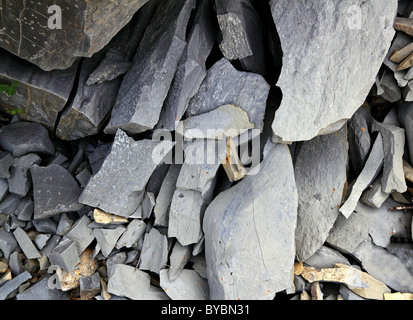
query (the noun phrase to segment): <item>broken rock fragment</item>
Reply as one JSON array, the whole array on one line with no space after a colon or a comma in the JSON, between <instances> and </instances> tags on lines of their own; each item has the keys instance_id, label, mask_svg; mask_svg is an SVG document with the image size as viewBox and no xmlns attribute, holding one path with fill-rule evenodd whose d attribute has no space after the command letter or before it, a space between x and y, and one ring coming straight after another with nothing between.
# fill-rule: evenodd
<instances>
[{"instance_id":1,"label":"broken rock fragment","mask_svg":"<svg viewBox=\"0 0 413 320\"><path fill-rule=\"evenodd\" d=\"M149 233L146 234L144 240L140 257L140 261L139 268L142 270L149 270L158 274L166 265L168 257L168 241L167 237L163 235L156 229L152 228Z\"/></svg>"},{"instance_id":2,"label":"broken rock fragment","mask_svg":"<svg viewBox=\"0 0 413 320\"><path fill-rule=\"evenodd\" d=\"M202 278L196 271L192 270L184 269L175 280L171 281L168 276L168 269L164 269L160 271L160 284L162 288L169 297L173 300L209 300L209 291L208 284L207 280Z\"/></svg>"}]
</instances>

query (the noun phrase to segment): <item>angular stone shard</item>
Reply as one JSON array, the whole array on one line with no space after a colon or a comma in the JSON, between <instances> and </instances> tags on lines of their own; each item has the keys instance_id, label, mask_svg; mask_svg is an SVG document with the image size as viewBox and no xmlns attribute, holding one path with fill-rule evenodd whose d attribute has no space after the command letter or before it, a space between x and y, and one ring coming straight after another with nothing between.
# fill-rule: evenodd
<instances>
[{"instance_id":1,"label":"angular stone shard","mask_svg":"<svg viewBox=\"0 0 413 320\"><path fill-rule=\"evenodd\" d=\"M354 113L363 103L375 81L376 76L389 49L394 36L393 22L397 12L397 1L375 1L359 7L359 2L354 0L318 2L301 1L292 3L287 0L272 0L270 4L273 18L280 38L283 52L283 66L277 85L282 90L283 96L280 108L276 111L273 126L273 142L288 142L309 140L318 135L337 131ZM353 6L357 6L358 18L348 15ZM363 65L363 68L354 68L355 65Z\"/></svg>"},{"instance_id":2,"label":"angular stone shard","mask_svg":"<svg viewBox=\"0 0 413 320\"><path fill-rule=\"evenodd\" d=\"M208 280L210 288L211 299L272 299L278 291L292 288L295 250L294 241L294 234L297 217L298 196L294 179L292 160L287 146L269 142L264 153L264 159L257 174L248 176L233 187L219 194L207 208L203 222L203 229L205 233L205 252Z\"/></svg>"},{"instance_id":3,"label":"angular stone shard","mask_svg":"<svg viewBox=\"0 0 413 320\"><path fill-rule=\"evenodd\" d=\"M33 181L34 211L34 219L46 219L61 213L76 211L82 208L84 206L77 201L82 191L76 181L70 173L60 165L53 164L46 167L42 167L35 165L31 167L31 173Z\"/></svg>"},{"instance_id":4,"label":"angular stone shard","mask_svg":"<svg viewBox=\"0 0 413 320\"><path fill-rule=\"evenodd\" d=\"M19 286L28 280L32 278L32 276L29 272L25 271L23 273L8 281L0 287L0 300L5 300L9 294L11 294L14 290L18 289Z\"/></svg>"},{"instance_id":5,"label":"angular stone shard","mask_svg":"<svg viewBox=\"0 0 413 320\"><path fill-rule=\"evenodd\" d=\"M0 248L3 254L6 259L9 259L10 254L18 247L18 244L14 236L10 233L3 229L1 229L0 232Z\"/></svg>"},{"instance_id":6,"label":"angular stone shard","mask_svg":"<svg viewBox=\"0 0 413 320\"><path fill-rule=\"evenodd\" d=\"M381 206L387 199L390 195L390 193L387 193L382 190L382 186L381 182L382 178L381 174L370 186L366 191L364 191L362 197L361 195L360 201L368 205L376 208L380 208Z\"/></svg>"},{"instance_id":7,"label":"angular stone shard","mask_svg":"<svg viewBox=\"0 0 413 320\"><path fill-rule=\"evenodd\" d=\"M120 224L127 223L129 219L110 214L96 208L93 212L93 217L96 222L104 225L111 224Z\"/></svg>"},{"instance_id":8,"label":"angular stone shard","mask_svg":"<svg viewBox=\"0 0 413 320\"><path fill-rule=\"evenodd\" d=\"M257 73L262 75L266 73L265 54L265 48L264 29L260 17L249 0L234 1L222 0L215 0L216 9L219 26L222 34L222 40L219 46L225 58L229 60L234 60L239 59L241 64L246 71Z\"/></svg>"},{"instance_id":9,"label":"angular stone shard","mask_svg":"<svg viewBox=\"0 0 413 320\"><path fill-rule=\"evenodd\" d=\"M89 218L85 215L78 219L73 225L69 232L66 233L65 238L68 238L75 242L77 250L79 255L86 249L95 238L93 234L93 230L88 226L91 222Z\"/></svg>"},{"instance_id":10,"label":"angular stone shard","mask_svg":"<svg viewBox=\"0 0 413 320\"><path fill-rule=\"evenodd\" d=\"M13 159L13 164L10 170L10 176L8 179L8 184L9 192L16 194L22 197L26 196L28 192L32 185L32 178L30 172L31 168L35 165L40 164L41 160L40 156L34 153L30 153L18 158Z\"/></svg>"},{"instance_id":11,"label":"angular stone shard","mask_svg":"<svg viewBox=\"0 0 413 320\"><path fill-rule=\"evenodd\" d=\"M28 259L34 259L41 258L41 255L25 231L19 227L17 227L13 234L19 246L22 250L25 255Z\"/></svg>"},{"instance_id":12,"label":"angular stone shard","mask_svg":"<svg viewBox=\"0 0 413 320\"><path fill-rule=\"evenodd\" d=\"M408 156L410 160L410 163L413 163L413 124L413 102L406 102L400 101L397 105L397 112L398 118L403 129L404 128L405 129L405 133L406 137L405 137L407 145L408 145Z\"/></svg>"},{"instance_id":13,"label":"angular stone shard","mask_svg":"<svg viewBox=\"0 0 413 320\"><path fill-rule=\"evenodd\" d=\"M35 153L44 156L50 156L54 155L55 151L52 141L50 139L48 131L40 124L22 121L19 121L2 127L0 130L0 147L10 153L11 153L14 158L23 156L30 153Z\"/></svg>"},{"instance_id":14,"label":"angular stone shard","mask_svg":"<svg viewBox=\"0 0 413 320\"><path fill-rule=\"evenodd\" d=\"M413 37L401 32L397 32L395 37L383 63L386 66L394 73L394 77L401 88L405 87L408 81L404 78L407 74L407 70L397 71L398 64L390 60L392 54L395 50L399 50L403 48L407 45L413 42Z\"/></svg>"},{"instance_id":15,"label":"angular stone shard","mask_svg":"<svg viewBox=\"0 0 413 320\"><path fill-rule=\"evenodd\" d=\"M146 232L147 224L143 221L138 219L134 219L133 221L129 223L126 229L123 233L118 241L117 240L116 248L119 249L123 247L129 248L131 247L140 240L145 233Z\"/></svg>"},{"instance_id":16,"label":"angular stone shard","mask_svg":"<svg viewBox=\"0 0 413 320\"><path fill-rule=\"evenodd\" d=\"M27 289L23 292L16 295L16 299L19 300L70 300L69 293L61 291L62 290L51 289L48 284L51 276L46 276Z\"/></svg>"},{"instance_id":17,"label":"angular stone shard","mask_svg":"<svg viewBox=\"0 0 413 320\"><path fill-rule=\"evenodd\" d=\"M335 264L338 263L343 264L350 265L349 261L342 254L335 250L325 246L321 246L316 253L309 258L305 260L305 264L309 266L317 269L330 268L334 268Z\"/></svg>"},{"instance_id":18,"label":"angular stone shard","mask_svg":"<svg viewBox=\"0 0 413 320\"><path fill-rule=\"evenodd\" d=\"M13 160L13 158L10 153L0 151L0 178L9 178L10 176L9 169L12 164Z\"/></svg>"},{"instance_id":19,"label":"angular stone shard","mask_svg":"<svg viewBox=\"0 0 413 320\"><path fill-rule=\"evenodd\" d=\"M168 241L167 237L163 235L156 229L152 228L150 232L146 234L144 240L140 257L139 269L144 270L148 270L157 273L159 273L166 265L168 257Z\"/></svg>"},{"instance_id":20,"label":"angular stone shard","mask_svg":"<svg viewBox=\"0 0 413 320\"><path fill-rule=\"evenodd\" d=\"M128 0L119 2L110 0L86 2L78 0L74 1L60 0L53 3L29 1L15 2L9 5L3 6L0 28L3 32L0 36L0 46L47 71L55 69L65 69L71 66L78 57L90 57L101 49L130 21L132 17L148 0ZM62 23L62 29L56 28L59 24L56 17L59 11L51 4L60 6L63 16ZM49 28L48 20L53 20ZM52 10L49 14L49 6Z\"/></svg>"},{"instance_id":21,"label":"angular stone shard","mask_svg":"<svg viewBox=\"0 0 413 320\"><path fill-rule=\"evenodd\" d=\"M79 198L79 202L122 217L128 217L135 212L142 200L139 196L143 191L151 175L158 165L172 148L174 143L167 141L158 142L160 141L143 140L135 141L126 135L122 130L118 130L109 155L105 160L99 172L93 176ZM156 150L165 151L162 155Z\"/></svg>"},{"instance_id":22,"label":"angular stone shard","mask_svg":"<svg viewBox=\"0 0 413 320\"><path fill-rule=\"evenodd\" d=\"M298 204L297 227L295 234L297 257L298 261L304 261L315 253L325 241L331 229L339 214L339 207L341 203L345 180L347 180L346 169L348 158L347 127L345 125L340 131L328 135L317 137L308 142L304 142L294 158L295 164L295 178L299 199Z\"/></svg>"},{"instance_id":23,"label":"angular stone shard","mask_svg":"<svg viewBox=\"0 0 413 320\"><path fill-rule=\"evenodd\" d=\"M80 294L81 300L90 300L94 298L101 290L100 277L98 272L97 272L90 276L81 277L79 283L80 281Z\"/></svg>"},{"instance_id":24,"label":"angular stone shard","mask_svg":"<svg viewBox=\"0 0 413 320\"><path fill-rule=\"evenodd\" d=\"M186 45L186 31L191 12L195 5L195 1L178 0L173 2L163 0L158 7L154 17L146 30L134 59L134 63L128 73L124 76L117 99L113 108L111 119L104 131L108 134L114 134L118 128L130 133L137 133L146 131L155 127L158 122L162 107L175 73L178 64Z\"/></svg>"},{"instance_id":25,"label":"angular stone shard","mask_svg":"<svg viewBox=\"0 0 413 320\"><path fill-rule=\"evenodd\" d=\"M383 91L383 92L380 96L386 100L392 103L396 102L400 100L402 96L402 92L401 89L395 79L392 71L386 69L381 77L380 82L380 86Z\"/></svg>"},{"instance_id":26,"label":"angular stone shard","mask_svg":"<svg viewBox=\"0 0 413 320\"><path fill-rule=\"evenodd\" d=\"M400 49L394 51L391 56L390 59L391 61L396 63L400 63L410 55L413 51L413 42Z\"/></svg>"},{"instance_id":27,"label":"angular stone shard","mask_svg":"<svg viewBox=\"0 0 413 320\"><path fill-rule=\"evenodd\" d=\"M120 237L125 230L126 228L122 226L118 226L117 228L113 229L105 229L107 228L95 229L94 228L93 233L99 245L100 245L101 251L104 256L104 257L108 257L110 253L111 253L117 242Z\"/></svg>"},{"instance_id":28,"label":"angular stone shard","mask_svg":"<svg viewBox=\"0 0 413 320\"><path fill-rule=\"evenodd\" d=\"M52 265L55 265L64 270L71 273L80 261L79 253L76 246L75 242L68 238L65 238L54 248L52 252L49 256L50 261Z\"/></svg>"},{"instance_id":29,"label":"angular stone shard","mask_svg":"<svg viewBox=\"0 0 413 320\"><path fill-rule=\"evenodd\" d=\"M191 256L192 251L192 247L191 245L187 246L182 246L179 242L177 240L172 250L170 257L170 263L168 275L170 281L174 281L179 275L187 263L188 263Z\"/></svg>"},{"instance_id":30,"label":"angular stone shard","mask_svg":"<svg viewBox=\"0 0 413 320\"><path fill-rule=\"evenodd\" d=\"M175 280L171 281L168 275L168 269L164 269L160 271L160 285L167 295L173 300L209 300L209 289L207 280L202 278L196 271L192 270L184 269Z\"/></svg>"}]
</instances>

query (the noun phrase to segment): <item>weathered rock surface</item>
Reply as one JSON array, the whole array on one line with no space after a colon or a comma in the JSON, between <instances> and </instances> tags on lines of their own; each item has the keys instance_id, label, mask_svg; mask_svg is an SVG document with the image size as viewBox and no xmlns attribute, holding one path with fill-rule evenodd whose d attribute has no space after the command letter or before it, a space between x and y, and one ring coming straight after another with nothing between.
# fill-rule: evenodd
<instances>
[{"instance_id":1,"label":"weathered rock surface","mask_svg":"<svg viewBox=\"0 0 413 320\"><path fill-rule=\"evenodd\" d=\"M247 177L233 187L219 194L212 202L206 210L203 224L205 235L205 250L208 278L210 289L211 299L272 299L278 291L292 288L294 259L294 234L297 217L298 196L294 180L294 175L291 156L287 147L282 145L275 145L269 142L260 171L257 175Z\"/></svg>"},{"instance_id":2,"label":"weathered rock surface","mask_svg":"<svg viewBox=\"0 0 413 320\"><path fill-rule=\"evenodd\" d=\"M158 274L166 265L168 257L168 241L167 237L163 235L156 229L152 228L149 233L146 234L144 240L140 257L140 261L139 268L142 270L149 270Z\"/></svg>"},{"instance_id":3,"label":"weathered rock surface","mask_svg":"<svg viewBox=\"0 0 413 320\"><path fill-rule=\"evenodd\" d=\"M410 124L413 123L413 102L399 102L397 105L397 112L398 118L402 127L405 129L405 135L406 143L408 146L408 156L410 160L410 163L412 163L413 157L413 126Z\"/></svg>"},{"instance_id":4,"label":"weathered rock surface","mask_svg":"<svg viewBox=\"0 0 413 320\"><path fill-rule=\"evenodd\" d=\"M277 84L284 93L280 108L276 112L273 124L273 141L286 142L309 140L318 135L337 131L355 112L363 103L375 81L376 76L389 48L395 33L393 23L397 10L397 1L375 1L360 7L358 1L351 0L343 1L333 0L321 3L300 1L293 4L287 0L272 0L270 3L273 17L281 42L284 55L282 71ZM349 8L355 4L360 11L360 15L363 19L359 26L348 16ZM365 67L354 69L356 65Z\"/></svg>"},{"instance_id":5,"label":"weathered rock surface","mask_svg":"<svg viewBox=\"0 0 413 320\"><path fill-rule=\"evenodd\" d=\"M208 282L199 275L196 271L184 269L175 280L171 281L168 276L168 269L164 269L160 271L160 284L162 288L169 297L173 300L209 300L209 291Z\"/></svg>"}]
</instances>

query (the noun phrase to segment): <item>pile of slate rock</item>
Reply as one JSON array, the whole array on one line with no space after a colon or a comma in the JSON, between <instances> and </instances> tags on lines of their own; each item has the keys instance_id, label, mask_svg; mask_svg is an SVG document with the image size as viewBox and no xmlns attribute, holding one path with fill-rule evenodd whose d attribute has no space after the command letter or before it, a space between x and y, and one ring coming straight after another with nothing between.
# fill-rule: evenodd
<instances>
[{"instance_id":1,"label":"pile of slate rock","mask_svg":"<svg viewBox=\"0 0 413 320\"><path fill-rule=\"evenodd\" d=\"M328 0L324 1L252 0L103 0L96 3L61 1L63 28L47 29L48 2L14 1L0 7L0 85L18 81L15 95L0 94L0 299L35 300L169 300L248 299L341 300L413 300L413 243L412 239L413 173L413 31L413 0Z\"/></svg>"}]
</instances>

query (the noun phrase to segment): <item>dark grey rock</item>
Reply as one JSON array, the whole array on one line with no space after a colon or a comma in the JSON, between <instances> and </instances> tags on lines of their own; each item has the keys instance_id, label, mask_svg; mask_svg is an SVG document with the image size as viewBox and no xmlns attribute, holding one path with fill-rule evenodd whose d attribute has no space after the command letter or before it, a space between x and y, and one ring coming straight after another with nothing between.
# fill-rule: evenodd
<instances>
[{"instance_id":1,"label":"dark grey rock","mask_svg":"<svg viewBox=\"0 0 413 320\"><path fill-rule=\"evenodd\" d=\"M18 251L14 251L10 256L8 260L9 260L9 266L14 277L15 276L16 276L22 273L23 273L23 265L20 254Z\"/></svg>"},{"instance_id":2,"label":"dark grey rock","mask_svg":"<svg viewBox=\"0 0 413 320\"><path fill-rule=\"evenodd\" d=\"M350 263L347 258L346 258L339 252L335 250L325 246L321 246L313 255L304 261L305 264L309 266L317 269L330 268L334 268L336 263L344 264L346 265L350 265Z\"/></svg>"},{"instance_id":3,"label":"dark grey rock","mask_svg":"<svg viewBox=\"0 0 413 320\"><path fill-rule=\"evenodd\" d=\"M10 153L6 152L0 151L0 178L9 178L10 176L9 169L12 164L13 160L13 159Z\"/></svg>"},{"instance_id":4,"label":"dark grey rock","mask_svg":"<svg viewBox=\"0 0 413 320\"><path fill-rule=\"evenodd\" d=\"M34 153L30 153L23 156L14 159L10 171L10 178L8 178L9 192L16 194L22 197L26 196L28 192L32 185L32 180L30 170L32 166L40 164L41 160L40 156Z\"/></svg>"},{"instance_id":5,"label":"dark grey rock","mask_svg":"<svg viewBox=\"0 0 413 320\"><path fill-rule=\"evenodd\" d=\"M88 168L84 168L80 173L76 175L76 179L79 183L82 188L85 188L87 185L92 175Z\"/></svg>"},{"instance_id":6,"label":"dark grey rock","mask_svg":"<svg viewBox=\"0 0 413 320\"><path fill-rule=\"evenodd\" d=\"M33 216L34 210L34 204L31 196L25 196L21 201L18 207L17 206L16 214L18 215L18 219L24 221L31 221Z\"/></svg>"},{"instance_id":7,"label":"dark grey rock","mask_svg":"<svg viewBox=\"0 0 413 320\"><path fill-rule=\"evenodd\" d=\"M56 234L57 228L57 224L53 219L49 218L48 219L40 220L32 220L33 224L37 231L43 233L47 233Z\"/></svg>"},{"instance_id":8,"label":"dark grey rock","mask_svg":"<svg viewBox=\"0 0 413 320\"><path fill-rule=\"evenodd\" d=\"M0 213L6 215L16 214L15 213L20 203L22 198L20 196L13 194L9 193L5 198L0 204Z\"/></svg>"},{"instance_id":9,"label":"dark grey rock","mask_svg":"<svg viewBox=\"0 0 413 320\"><path fill-rule=\"evenodd\" d=\"M109 153L110 153L112 144L110 143L103 143L99 141L97 146L93 153L88 156L88 160L92 170L92 174L96 174L100 169L103 164L104 161Z\"/></svg>"},{"instance_id":10,"label":"dark grey rock","mask_svg":"<svg viewBox=\"0 0 413 320\"><path fill-rule=\"evenodd\" d=\"M137 133L146 131L154 128L158 122L162 107L175 73L178 64L186 45L186 31L191 12L195 5L195 1L178 0L173 2L163 0L158 7L150 24L147 28L134 59L134 63L128 73L124 76L117 99L113 108L111 118L104 132L108 134L114 134L118 128L130 133Z\"/></svg>"},{"instance_id":11,"label":"dark grey rock","mask_svg":"<svg viewBox=\"0 0 413 320\"><path fill-rule=\"evenodd\" d=\"M140 257L139 269L144 270L148 270L152 272L158 273L166 266L168 258L168 241L167 237L163 235L156 229L152 228L149 233L145 234L143 245Z\"/></svg>"},{"instance_id":12,"label":"dark grey rock","mask_svg":"<svg viewBox=\"0 0 413 320\"><path fill-rule=\"evenodd\" d=\"M1 229L0 232L0 248L5 258L8 259L11 253L18 248L18 245L16 240L14 236L10 233L3 229Z\"/></svg>"},{"instance_id":13,"label":"dark grey rock","mask_svg":"<svg viewBox=\"0 0 413 320\"><path fill-rule=\"evenodd\" d=\"M117 228L113 229L101 228L95 229L94 228L93 233L97 241L100 246L102 254L106 257L108 257L114 248L117 242L122 234L126 229L125 227L121 226L117 226Z\"/></svg>"},{"instance_id":14,"label":"dark grey rock","mask_svg":"<svg viewBox=\"0 0 413 320\"><path fill-rule=\"evenodd\" d=\"M91 221L87 216L83 216L77 220L72 226L70 230L68 231L64 237L72 240L76 245L79 255L88 247L95 238L93 234L93 230L88 226L91 222Z\"/></svg>"},{"instance_id":15,"label":"dark grey rock","mask_svg":"<svg viewBox=\"0 0 413 320\"><path fill-rule=\"evenodd\" d=\"M62 213L64 214L61 214L59 222L57 227L56 234L57 235L62 236L67 232L69 231L73 224L73 220L72 220L68 217L66 213Z\"/></svg>"},{"instance_id":16,"label":"dark grey rock","mask_svg":"<svg viewBox=\"0 0 413 320\"><path fill-rule=\"evenodd\" d=\"M90 300L96 296L101 290L100 277L98 272L97 272L92 275L83 277L81 277L79 281L80 291L80 296L82 300Z\"/></svg>"},{"instance_id":17,"label":"dark grey rock","mask_svg":"<svg viewBox=\"0 0 413 320\"><path fill-rule=\"evenodd\" d=\"M36 237L35 236L34 242L36 246L39 250L42 250L45 246L46 245L48 240L51 238L52 234L39 233Z\"/></svg>"},{"instance_id":18,"label":"dark grey rock","mask_svg":"<svg viewBox=\"0 0 413 320\"><path fill-rule=\"evenodd\" d=\"M387 69L386 69L381 77L380 82L380 86L383 90L384 91L381 95L381 97L388 101L392 103L399 101L402 97L402 91L394 77L393 72Z\"/></svg>"},{"instance_id":19,"label":"dark grey rock","mask_svg":"<svg viewBox=\"0 0 413 320\"><path fill-rule=\"evenodd\" d=\"M75 211L83 207L84 206L77 201L82 191L73 176L65 169L59 165L53 164L46 167L34 166L31 167L31 173L33 181L34 213L34 219L46 219L60 213Z\"/></svg>"},{"instance_id":20,"label":"dark grey rock","mask_svg":"<svg viewBox=\"0 0 413 320\"><path fill-rule=\"evenodd\" d=\"M52 265L55 265L68 272L71 272L77 265L80 261L79 253L75 242L68 238L65 238L54 248L52 252L49 256L50 261Z\"/></svg>"},{"instance_id":21,"label":"dark grey rock","mask_svg":"<svg viewBox=\"0 0 413 320\"><path fill-rule=\"evenodd\" d=\"M57 235L53 235L49 240L46 245L41 251L42 254L47 257L52 253L54 248L59 244L62 238L62 237Z\"/></svg>"},{"instance_id":22,"label":"dark grey rock","mask_svg":"<svg viewBox=\"0 0 413 320\"><path fill-rule=\"evenodd\" d=\"M8 184L7 179L3 178L0 178L0 202L3 201L8 193Z\"/></svg>"},{"instance_id":23,"label":"dark grey rock","mask_svg":"<svg viewBox=\"0 0 413 320\"><path fill-rule=\"evenodd\" d=\"M172 149L173 143L169 141L158 142L160 141L142 140L136 141L125 134L122 130L118 130L109 155L105 160L103 165L97 174L93 176L79 198L79 202L119 216L128 217L135 212L142 200L139 196L143 191L152 173L170 150ZM159 156L155 151L161 149L167 152Z\"/></svg>"},{"instance_id":24,"label":"dark grey rock","mask_svg":"<svg viewBox=\"0 0 413 320\"><path fill-rule=\"evenodd\" d=\"M121 236L117 242L116 247L117 249L121 249L123 247L129 248L133 246L133 244L140 240L145 233L147 225L144 221L137 219L135 219L130 222Z\"/></svg>"},{"instance_id":25,"label":"dark grey rock","mask_svg":"<svg viewBox=\"0 0 413 320\"><path fill-rule=\"evenodd\" d=\"M10 280L8 280L5 284L0 287L0 300L4 300L14 291L22 284L32 278L31 274L29 272L25 271L14 278Z\"/></svg>"},{"instance_id":26,"label":"dark grey rock","mask_svg":"<svg viewBox=\"0 0 413 320\"><path fill-rule=\"evenodd\" d=\"M29 259L34 259L41 258L41 255L25 231L19 227L17 227L13 233L13 235L15 238L19 246L22 250L25 256Z\"/></svg>"},{"instance_id":27,"label":"dark grey rock","mask_svg":"<svg viewBox=\"0 0 413 320\"><path fill-rule=\"evenodd\" d=\"M49 281L51 276L46 276L40 280L33 285L28 288L23 292L16 295L16 300L70 300L69 292L65 292L61 290L57 289L51 289L49 286Z\"/></svg>"}]
</instances>

